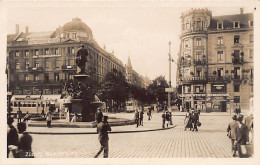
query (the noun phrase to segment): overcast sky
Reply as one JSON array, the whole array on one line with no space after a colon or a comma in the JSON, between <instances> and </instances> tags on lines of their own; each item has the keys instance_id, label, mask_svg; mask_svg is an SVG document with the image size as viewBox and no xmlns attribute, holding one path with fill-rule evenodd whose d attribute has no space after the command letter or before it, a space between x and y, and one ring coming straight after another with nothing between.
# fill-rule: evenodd
<instances>
[{"instance_id":1,"label":"overcast sky","mask_svg":"<svg viewBox=\"0 0 260 165\"><path fill-rule=\"evenodd\" d=\"M169 73L168 55L169 49L168 41L171 41L171 54L175 60L179 49L179 39L181 24L180 17L182 13L192 8L199 8L206 7L212 11L213 16L220 15L239 14L240 7L244 7L244 13L253 12L253 5L243 4L219 4L192 4L194 5L179 3L175 4L173 3L163 4L158 2L152 3L124 3L119 3L108 4L92 3L53 3L37 4L33 3L13 4L10 3L5 6L6 12L6 25L7 33L11 34L15 33L15 24L20 24L20 31L25 31L25 26L29 26L29 32L35 32L52 31L68 22L72 21L72 18L78 17L91 28L95 39L102 48L105 44L108 52L114 51L116 56L126 65L128 57L130 57L133 69L143 76L148 76L151 80L160 75L164 75L168 81ZM172 68L172 84L175 85L175 75L176 67Z\"/></svg>"}]
</instances>

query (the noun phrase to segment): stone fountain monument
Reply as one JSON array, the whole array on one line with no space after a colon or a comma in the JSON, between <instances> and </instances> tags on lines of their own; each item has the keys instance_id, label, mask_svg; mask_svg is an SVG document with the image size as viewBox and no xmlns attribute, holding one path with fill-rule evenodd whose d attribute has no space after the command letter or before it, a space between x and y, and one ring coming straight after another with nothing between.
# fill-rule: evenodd
<instances>
[{"instance_id":1,"label":"stone fountain monument","mask_svg":"<svg viewBox=\"0 0 260 165\"><path fill-rule=\"evenodd\" d=\"M74 77L74 82L69 84L68 88L66 88L67 90L67 94L71 97L70 104L71 102L70 109L70 113L79 114L81 114L82 118L82 121L85 122L94 121L94 120L96 109L91 103L93 99L93 95L92 97L89 90L89 78L90 76L85 72L87 59L88 53L88 51L83 44L82 44L80 49L77 51L76 60L77 69L77 73ZM76 86L75 88L75 84L77 84Z\"/></svg>"}]
</instances>

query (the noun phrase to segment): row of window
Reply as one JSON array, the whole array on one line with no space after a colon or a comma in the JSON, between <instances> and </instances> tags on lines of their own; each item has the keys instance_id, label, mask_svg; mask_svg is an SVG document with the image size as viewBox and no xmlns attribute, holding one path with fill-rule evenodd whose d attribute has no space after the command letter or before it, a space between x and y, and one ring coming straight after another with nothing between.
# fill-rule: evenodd
<instances>
[{"instance_id":1,"label":"row of window","mask_svg":"<svg viewBox=\"0 0 260 165\"><path fill-rule=\"evenodd\" d=\"M205 86L203 85L194 85L194 89L193 87L194 91L194 93L203 93L207 90L205 90ZM233 84L233 88L234 92L240 92L240 84ZM184 93L190 93L191 91L191 85L185 85L184 88Z\"/></svg>"},{"instance_id":2,"label":"row of window","mask_svg":"<svg viewBox=\"0 0 260 165\"><path fill-rule=\"evenodd\" d=\"M59 55L60 53L60 49L58 48L51 49L47 48L45 49L39 49L31 50L31 51L34 56L43 55L51 55L49 54ZM67 47L67 53L70 54L75 54L75 48L73 47ZM22 55L23 51L15 51L15 57L20 57ZM25 50L24 53L24 57L29 57L30 53L29 53L30 51L29 50Z\"/></svg>"},{"instance_id":3,"label":"row of window","mask_svg":"<svg viewBox=\"0 0 260 165\"><path fill-rule=\"evenodd\" d=\"M224 29L223 21L218 21L217 25L217 29ZM234 21L233 24L233 28L240 28L240 21ZM254 21L250 21L252 20L248 21L248 23L249 27L253 27L254 25Z\"/></svg>"},{"instance_id":4,"label":"row of window","mask_svg":"<svg viewBox=\"0 0 260 165\"><path fill-rule=\"evenodd\" d=\"M224 51L217 51L217 61L223 61L225 57L224 56ZM196 52L195 55L195 59L198 60L202 61L204 58L202 54L202 52ZM240 50L234 50L234 55L233 59L235 60L239 60L240 58ZM253 58L254 53L253 49L249 49L248 53L248 57L251 58ZM186 52L188 53L185 53L185 58L186 56L189 60L191 56L190 57L190 52Z\"/></svg>"},{"instance_id":5,"label":"row of window","mask_svg":"<svg viewBox=\"0 0 260 165\"><path fill-rule=\"evenodd\" d=\"M53 80L57 82L60 80L60 74L58 73L54 73L54 78ZM38 82L36 81L40 81L40 78L38 74L34 74L33 77L33 81ZM50 78L49 80L49 73L45 73L44 76L44 82L49 82ZM26 82L31 80L29 76L29 74L25 74L24 77L24 79ZM20 75L15 75L15 81L20 81L19 76ZM73 79L73 74L69 74L68 77L69 79Z\"/></svg>"},{"instance_id":6,"label":"row of window","mask_svg":"<svg viewBox=\"0 0 260 165\"><path fill-rule=\"evenodd\" d=\"M234 35L234 44L236 44L240 43L240 35ZM184 42L184 48L189 48L190 46L190 39L185 39ZM217 40L217 45L223 45L224 43L223 37L218 37ZM202 46L202 38L196 38L196 46ZM255 35L251 34L249 36L249 43L253 43L254 41L254 36Z\"/></svg>"}]
</instances>

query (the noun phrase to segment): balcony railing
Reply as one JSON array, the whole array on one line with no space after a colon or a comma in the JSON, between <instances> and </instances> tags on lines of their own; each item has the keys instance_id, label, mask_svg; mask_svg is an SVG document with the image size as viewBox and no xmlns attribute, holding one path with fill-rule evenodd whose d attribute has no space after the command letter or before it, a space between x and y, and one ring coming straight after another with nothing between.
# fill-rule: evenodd
<instances>
[{"instance_id":1,"label":"balcony railing","mask_svg":"<svg viewBox=\"0 0 260 165\"><path fill-rule=\"evenodd\" d=\"M43 67L29 67L28 70L30 72L43 72Z\"/></svg>"},{"instance_id":2,"label":"balcony railing","mask_svg":"<svg viewBox=\"0 0 260 165\"><path fill-rule=\"evenodd\" d=\"M63 71L68 70L76 70L78 68L74 65L62 65L62 69Z\"/></svg>"},{"instance_id":3,"label":"balcony railing","mask_svg":"<svg viewBox=\"0 0 260 165\"><path fill-rule=\"evenodd\" d=\"M239 58L232 59L232 63L235 64L243 64L244 62L243 58L241 57Z\"/></svg>"},{"instance_id":4,"label":"balcony railing","mask_svg":"<svg viewBox=\"0 0 260 165\"><path fill-rule=\"evenodd\" d=\"M181 81L185 83L200 82L201 83L206 82L207 79L204 77L198 77L192 76L194 77L190 77L180 78L180 82Z\"/></svg>"},{"instance_id":5,"label":"balcony railing","mask_svg":"<svg viewBox=\"0 0 260 165\"><path fill-rule=\"evenodd\" d=\"M208 82L215 82L218 81L216 82L221 81L231 81L232 80L232 76L208 76L207 78Z\"/></svg>"},{"instance_id":6,"label":"balcony railing","mask_svg":"<svg viewBox=\"0 0 260 165\"><path fill-rule=\"evenodd\" d=\"M194 64L197 65L205 65L206 64L206 60L204 59L200 60L194 60Z\"/></svg>"}]
</instances>

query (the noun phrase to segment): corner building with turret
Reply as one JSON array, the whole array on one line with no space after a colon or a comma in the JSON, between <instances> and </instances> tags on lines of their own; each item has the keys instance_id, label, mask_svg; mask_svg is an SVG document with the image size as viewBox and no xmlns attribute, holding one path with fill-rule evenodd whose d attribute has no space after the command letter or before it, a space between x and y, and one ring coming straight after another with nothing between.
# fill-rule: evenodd
<instances>
[{"instance_id":1,"label":"corner building with turret","mask_svg":"<svg viewBox=\"0 0 260 165\"><path fill-rule=\"evenodd\" d=\"M207 9L192 9L181 16L182 29L180 37L181 43L178 58L177 81L182 107L186 109L191 107L206 112L228 112L232 113L236 107L241 107L242 113L250 110L250 100L253 100L253 65L254 51L253 47L254 43L254 35L253 31L254 27L253 13L243 13L242 7L240 10L240 14L217 16L212 16L212 12Z\"/></svg>"}]
</instances>

